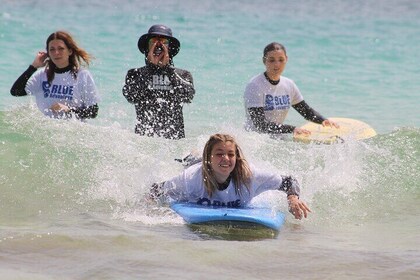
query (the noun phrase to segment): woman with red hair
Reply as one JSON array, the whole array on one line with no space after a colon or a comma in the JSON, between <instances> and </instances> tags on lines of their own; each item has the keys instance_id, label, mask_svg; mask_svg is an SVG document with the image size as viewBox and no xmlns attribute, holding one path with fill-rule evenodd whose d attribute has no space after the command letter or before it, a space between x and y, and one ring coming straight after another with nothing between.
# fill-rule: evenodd
<instances>
[{"instance_id":1,"label":"woman with red hair","mask_svg":"<svg viewBox=\"0 0 420 280\"><path fill-rule=\"evenodd\" d=\"M46 45L46 51L39 51L33 62L23 74L16 80L11 89L11 95L16 96L35 95L37 105L41 112L48 116L55 118L70 118L74 116L79 119L93 118L97 117L99 97L97 89L91 74L87 69L80 68L83 66L88 66L92 58L86 51L79 47L71 35L64 31L58 31L53 33L47 38Z\"/></svg>"}]
</instances>

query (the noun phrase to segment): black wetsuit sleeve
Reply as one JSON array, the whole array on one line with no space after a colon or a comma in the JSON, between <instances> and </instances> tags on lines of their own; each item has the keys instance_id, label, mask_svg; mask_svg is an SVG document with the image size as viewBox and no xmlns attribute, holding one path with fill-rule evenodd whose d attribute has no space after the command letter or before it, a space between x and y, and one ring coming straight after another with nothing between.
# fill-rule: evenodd
<instances>
[{"instance_id":1,"label":"black wetsuit sleeve","mask_svg":"<svg viewBox=\"0 0 420 280\"><path fill-rule=\"evenodd\" d=\"M98 114L99 106L96 104L91 106L78 108L71 108L71 112L75 113L77 118L82 119L91 119L96 118Z\"/></svg>"},{"instance_id":2,"label":"black wetsuit sleeve","mask_svg":"<svg viewBox=\"0 0 420 280\"><path fill-rule=\"evenodd\" d=\"M19 78L15 81L10 91L11 95L16 96L23 96L27 95L26 91L25 90L26 85L30 77L36 72L37 68L33 67L35 66L30 65L25 72L23 72Z\"/></svg>"},{"instance_id":3,"label":"black wetsuit sleeve","mask_svg":"<svg viewBox=\"0 0 420 280\"><path fill-rule=\"evenodd\" d=\"M294 105L292 105L293 108L307 120L315 123L322 124L322 123L325 119L324 117L312 108L304 101L304 100Z\"/></svg>"},{"instance_id":4,"label":"black wetsuit sleeve","mask_svg":"<svg viewBox=\"0 0 420 280\"><path fill-rule=\"evenodd\" d=\"M173 68L169 71L171 72L169 76L172 83L174 87L174 91L176 92L180 102L185 103L191 103L194 97L195 93L194 85L193 82L193 78L190 72L185 70L177 69Z\"/></svg>"},{"instance_id":5,"label":"black wetsuit sleeve","mask_svg":"<svg viewBox=\"0 0 420 280\"><path fill-rule=\"evenodd\" d=\"M275 124L277 123L267 121L264 114L264 109L261 107L254 107L252 108L248 108L248 111L255 128L256 128L258 132L263 133L277 134L286 133L292 133L295 128L295 126L284 124Z\"/></svg>"},{"instance_id":6,"label":"black wetsuit sleeve","mask_svg":"<svg viewBox=\"0 0 420 280\"><path fill-rule=\"evenodd\" d=\"M165 182L162 182L158 183L154 183L150 188L149 194L149 198L154 199L152 200L157 200L164 195L164 193L163 186Z\"/></svg>"},{"instance_id":7,"label":"black wetsuit sleeve","mask_svg":"<svg viewBox=\"0 0 420 280\"><path fill-rule=\"evenodd\" d=\"M299 197L300 193L300 187L298 182L294 177L290 176L282 176L282 183L279 189L287 193L287 196L291 195L295 195Z\"/></svg>"},{"instance_id":8,"label":"black wetsuit sleeve","mask_svg":"<svg viewBox=\"0 0 420 280\"><path fill-rule=\"evenodd\" d=\"M147 90L148 84L146 80L148 76L148 73L143 73L143 71L139 69L130 69L127 73L125 80L125 84L122 89L122 93L129 103L137 103L141 101L144 97Z\"/></svg>"}]
</instances>

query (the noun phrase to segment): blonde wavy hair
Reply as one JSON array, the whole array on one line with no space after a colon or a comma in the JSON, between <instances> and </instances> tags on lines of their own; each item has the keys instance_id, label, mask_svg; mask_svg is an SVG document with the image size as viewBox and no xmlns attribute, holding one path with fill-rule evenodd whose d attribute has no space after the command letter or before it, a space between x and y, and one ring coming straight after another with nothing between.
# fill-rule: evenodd
<instances>
[{"instance_id":1,"label":"blonde wavy hair","mask_svg":"<svg viewBox=\"0 0 420 280\"><path fill-rule=\"evenodd\" d=\"M215 134L210 137L205 146L203 152L203 159L202 170L203 178L206 190L210 198L216 190L217 192L218 184L212 170L211 165L211 154L214 146L218 143L222 143L229 142L233 143L235 147L236 159L235 167L231 173L231 177L235 186L235 190L237 194L241 194L241 189L244 185L249 191L252 174L250 167L248 163L244 157L243 153L241 149L238 145L234 137L230 135L226 134Z\"/></svg>"}]
</instances>

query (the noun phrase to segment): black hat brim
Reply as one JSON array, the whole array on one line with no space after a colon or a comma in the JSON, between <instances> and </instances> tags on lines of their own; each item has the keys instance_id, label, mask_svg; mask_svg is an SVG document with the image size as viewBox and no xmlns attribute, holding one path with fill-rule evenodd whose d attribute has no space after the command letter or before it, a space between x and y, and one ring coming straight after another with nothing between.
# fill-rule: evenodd
<instances>
[{"instance_id":1,"label":"black hat brim","mask_svg":"<svg viewBox=\"0 0 420 280\"><path fill-rule=\"evenodd\" d=\"M168 38L169 40L169 53L171 57L173 57L179 52L180 48L180 44L179 40L174 37L171 37L161 33L157 32L156 32L152 34L148 33L141 36L138 41L138 49L139 49L141 53L146 54L148 51L148 42L150 38L158 36L161 37Z\"/></svg>"}]
</instances>

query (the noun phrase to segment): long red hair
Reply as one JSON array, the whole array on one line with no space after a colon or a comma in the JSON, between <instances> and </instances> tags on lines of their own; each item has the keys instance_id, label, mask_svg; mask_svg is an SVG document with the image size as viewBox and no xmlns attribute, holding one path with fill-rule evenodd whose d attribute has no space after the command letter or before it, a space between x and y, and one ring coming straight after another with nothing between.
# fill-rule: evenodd
<instances>
[{"instance_id":1,"label":"long red hair","mask_svg":"<svg viewBox=\"0 0 420 280\"><path fill-rule=\"evenodd\" d=\"M49 50L49 43L53 40L61 40L64 42L68 49L72 51L72 53L69 58L69 64L71 67L71 72L76 80L78 70L82 65L89 66L92 56L88 54L85 50L79 47L74 39L68 32L64 31L58 31L51 34L47 39L46 44L46 49L48 54ZM54 78L55 68L56 70L56 65L50 60L48 60L46 65L47 79L50 84Z\"/></svg>"}]
</instances>

